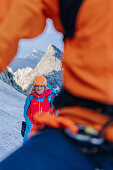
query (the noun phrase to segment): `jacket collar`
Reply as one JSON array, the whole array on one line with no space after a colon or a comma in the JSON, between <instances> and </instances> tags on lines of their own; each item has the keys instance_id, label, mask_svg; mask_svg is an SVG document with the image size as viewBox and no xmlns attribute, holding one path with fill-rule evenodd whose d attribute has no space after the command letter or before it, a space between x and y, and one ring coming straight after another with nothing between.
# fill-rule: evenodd
<instances>
[{"instance_id":1,"label":"jacket collar","mask_svg":"<svg viewBox=\"0 0 113 170\"><path fill-rule=\"evenodd\" d=\"M41 95L39 95L35 92L32 93L33 96L37 98L40 98L45 97L52 93L52 91L53 90L49 89L47 90Z\"/></svg>"}]
</instances>

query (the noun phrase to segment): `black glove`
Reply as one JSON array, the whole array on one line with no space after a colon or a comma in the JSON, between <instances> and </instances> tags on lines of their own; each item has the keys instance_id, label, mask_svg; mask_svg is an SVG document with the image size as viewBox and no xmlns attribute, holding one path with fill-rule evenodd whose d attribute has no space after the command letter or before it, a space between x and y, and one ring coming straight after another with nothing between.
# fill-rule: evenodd
<instances>
[{"instance_id":1,"label":"black glove","mask_svg":"<svg viewBox=\"0 0 113 170\"><path fill-rule=\"evenodd\" d=\"M22 121L21 134L23 138L25 133L26 127L26 122L24 121Z\"/></svg>"}]
</instances>

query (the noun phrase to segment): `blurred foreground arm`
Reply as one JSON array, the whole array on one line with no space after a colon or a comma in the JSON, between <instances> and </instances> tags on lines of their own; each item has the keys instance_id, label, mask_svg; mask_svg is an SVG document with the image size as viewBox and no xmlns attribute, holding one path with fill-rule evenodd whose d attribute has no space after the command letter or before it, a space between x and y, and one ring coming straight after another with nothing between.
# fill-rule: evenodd
<instances>
[{"instance_id":1,"label":"blurred foreground arm","mask_svg":"<svg viewBox=\"0 0 113 170\"><path fill-rule=\"evenodd\" d=\"M45 27L46 23L46 17L43 11L44 11L44 6L41 0L12 0L13 4L11 5L7 15L6 17L5 14L5 12L1 13L4 14L4 15L0 15L1 17L0 34L0 72L3 71L5 71L6 66L9 65L13 58L16 54L18 46L18 43L21 38L33 38L42 33Z\"/></svg>"},{"instance_id":2,"label":"blurred foreground arm","mask_svg":"<svg viewBox=\"0 0 113 170\"><path fill-rule=\"evenodd\" d=\"M17 1L15 0L0 0L0 25L2 22L8 14L8 13L10 9L13 4L14 1Z\"/></svg>"}]
</instances>

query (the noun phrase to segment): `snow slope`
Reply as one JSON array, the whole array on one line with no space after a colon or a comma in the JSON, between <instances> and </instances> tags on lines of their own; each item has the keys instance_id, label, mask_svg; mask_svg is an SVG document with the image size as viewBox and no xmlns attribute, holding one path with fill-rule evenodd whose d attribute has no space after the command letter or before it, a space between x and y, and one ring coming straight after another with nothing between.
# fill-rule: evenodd
<instances>
[{"instance_id":1,"label":"snow slope","mask_svg":"<svg viewBox=\"0 0 113 170\"><path fill-rule=\"evenodd\" d=\"M24 104L26 96L17 91L12 87L0 80L0 161L2 160L15 150L20 146L21 146L23 141L20 131L21 133L21 124L22 120L24 120L23 114Z\"/></svg>"}]
</instances>

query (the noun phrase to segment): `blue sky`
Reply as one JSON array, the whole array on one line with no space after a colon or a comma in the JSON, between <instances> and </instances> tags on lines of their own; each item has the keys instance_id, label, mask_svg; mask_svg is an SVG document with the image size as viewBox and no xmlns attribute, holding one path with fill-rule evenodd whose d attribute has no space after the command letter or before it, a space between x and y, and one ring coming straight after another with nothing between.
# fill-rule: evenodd
<instances>
[{"instance_id":1,"label":"blue sky","mask_svg":"<svg viewBox=\"0 0 113 170\"><path fill-rule=\"evenodd\" d=\"M51 20L49 18L47 21L47 25L43 33L39 36L33 39L24 39L24 40L22 39L19 43L18 53L17 53L16 57L24 57L25 55L30 53L34 48L38 50L43 51L45 52L47 49L47 48L50 44L54 45L61 50L63 50L63 47L62 34L58 33L54 28Z\"/></svg>"}]
</instances>

